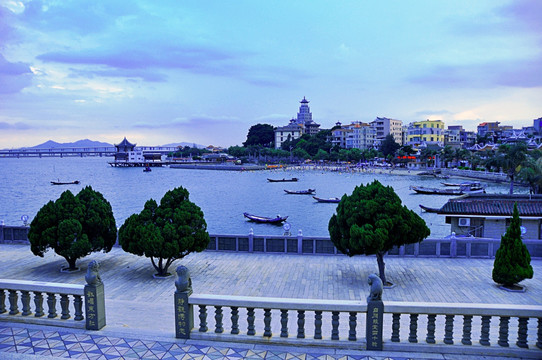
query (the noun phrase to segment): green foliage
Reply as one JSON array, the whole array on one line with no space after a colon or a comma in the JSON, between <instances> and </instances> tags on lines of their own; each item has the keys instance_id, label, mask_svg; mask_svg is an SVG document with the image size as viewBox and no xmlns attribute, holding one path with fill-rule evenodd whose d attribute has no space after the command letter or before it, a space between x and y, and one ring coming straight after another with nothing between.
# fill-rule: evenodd
<instances>
[{"instance_id":1,"label":"green foliage","mask_svg":"<svg viewBox=\"0 0 542 360\"><path fill-rule=\"evenodd\" d=\"M394 155L396 152L400 147L400 146L395 140L392 134L388 134L382 142L380 148L380 150L386 158L389 155Z\"/></svg>"},{"instance_id":2,"label":"green foliage","mask_svg":"<svg viewBox=\"0 0 542 360\"><path fill-rule=\"evenodd\" d=\"M59 199L55 201L50 201L41 208L31 223L28 236L33 254L43 257L45 252L50 248L67 260L70 269L75 269L76 260L97 251L109 252L115 243L117 234L115 221L110 203L105 199L101 193L95 191L88 185L75 196L68 190L62 193Z\"/></svg>"},{"instance_id":3,"label":"green foliage","mask_svg":"<svg viewBox=\"0 0 542 360\"><path fill-rule=\"evenodd\" d=\"M260 145L266 147L274 147L274 126L267 124L257 124L252 126L251 126L249 130L247 136L247 140L242 144L246 147L253 145Z\"/></svg>"},{"instance_id":4,"label":"green foliage","mask_svg":"<svg viewBox=\"0 0 542 360\"><path fill-rule=\"evenodd\" d=\"M530 255L526 247L521 238L521 230L520 225L519 212L515 203L512 218L510 225L506 232L501 238L501 244L495 256L494 265L492 275L493 280L497 283L507 286L511 286L518 283L527 278L530 279L533 277L533 269L530 263Z\"/></svg>"},{"instance_id":5,"label":"green foliage","mask_svg":"<svg viewBox=\"0 0 542 360\"><path fill-rule=\"evenodd\" d=\"M151 199L146 202L140 214L133 214L124 222L119 231L119 243L125 251L141 256L149 257L159 276L166 276L168 268L174 260L180 259L193 252L201 252L206 248L209 242L209 236L206 230L207 228L203 213L199 207L190 201L188 191L181 186L167 192L161 200L159 207L155 200Z\"/></svg>"},{"instance_id":6,"label":"green foliage","mask_svg":"<svg viewBox=\"0 0 542 360\"><path fill-rule=\"evenodd\" d=\"M380 262L384 254L395 246L420 242L431 233L422 218L402 204L400 199L390 185L386 187L376 180L367 186L361 185L356 187L350 196L344 195L337 207L336 212L330 219L328 227L331 239L337 249L348 256L376 254L379 261L380 278L385 282L384 264Z\"/></svg>"}]
</instances>

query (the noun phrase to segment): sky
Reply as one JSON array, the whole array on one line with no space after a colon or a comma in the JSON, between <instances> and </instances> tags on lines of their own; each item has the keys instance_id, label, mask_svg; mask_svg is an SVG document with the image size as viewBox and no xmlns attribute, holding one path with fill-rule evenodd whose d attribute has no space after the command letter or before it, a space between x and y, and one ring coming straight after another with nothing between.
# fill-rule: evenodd
<instances>
[{"instance_id":1,"label":"sky","mask_svg":"<svg viewBox=\"0 0 542 360\"><path fill-rule=\"evenodd\" d=\"M542 116L542 3L537 0L354 1L292 1L64 0L46 0L34 1L0 0L0 148L13 148L37 145L46 141L71 142L82 139L118 143L125 137L139 145L153 146L181 142L220 146L242 145L250 126L259 123L283 126L298 113L301 98L308 98L314 121L329 129L336 123L369 122L380 116L402 120L404 124L429 119L442 119L447 125L461 125L468 130L475 130L478 123L499 121L501 125L532 126L533 120Z\"/></svg>"}]
</instances>

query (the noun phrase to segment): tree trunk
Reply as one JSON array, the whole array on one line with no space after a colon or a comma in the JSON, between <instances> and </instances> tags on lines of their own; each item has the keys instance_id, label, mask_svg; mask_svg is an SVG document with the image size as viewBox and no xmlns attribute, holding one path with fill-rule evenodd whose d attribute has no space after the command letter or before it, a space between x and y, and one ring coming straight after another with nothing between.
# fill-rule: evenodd
<instances>
[{"instance_id":1,"label":"tree trunk","mask_svg":"<svg viewBox=\"0 0 542 360\"><path fill-rule=\"evenodd\" d=\"M509 173L510 180L511 178L510 187L509 194L513 194L514 186L514 175L512 174L510 175Z\"/></svg>"},{"instance_id":2,"label":"tree trunk","mask_svg":"<svg viewBox=\"0 0 542 360\"><path fill-rule=\"evenodd\" d=\"M71 270L77 270L76 263L77 258L65 258L67 261L69 265L68 269Z\"/></svg>"},{"instance_id":3,"label":"tree trunk","mask_svg":"<svg viewBox=\"0 0 542 360\"><path fill-rule=\"evenodd\" d=\"M384 255L384 252L377 252L376 254L379 271L379 276L385 286L387 283L387 282L385 274L385 264L383 259Z\"/></svg>"}]
</instances>

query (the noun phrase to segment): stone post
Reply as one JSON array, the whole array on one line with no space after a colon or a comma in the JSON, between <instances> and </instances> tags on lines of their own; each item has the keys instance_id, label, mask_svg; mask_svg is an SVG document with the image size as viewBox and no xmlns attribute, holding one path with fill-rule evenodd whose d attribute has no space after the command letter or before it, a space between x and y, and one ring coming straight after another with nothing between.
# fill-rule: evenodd
<instances>
[{"instance_id":1,"label":"stone post","mask_svg":"<svg viewBox=\"0 0 542 360\"><path fill-rule=\"evenodd\" d=\"M251 254L254 250L253 249L253 243L254 233L252 228L250 228L248 236L248 250Z\"/></svg>"},{"instance_id":2,"label":"stone post","mask_svg":"<svg viewBox=\"0 0 542 360\"><path fill-rule=\"evenodd\" d=\"M452 232L450 247L450 257L453 258L457 257L457 242L455 234L455 232Z\"/></svg>"},{"instance_id":3,"label":"stone post","mask_svg":"<svg viewBox=\"0 0 542 360\"><path fill-rule=\"evenodd\" d=\"M302 244L303 242L303 237L302 230L300 229L298 230L297 243L297 253L301 255L303 252Z\"/></svg>"},{"instance_id":4,"label":"stone post","mask_svg":"<svg viewBox=\"0 0 542 360\"><path fill-rule=\"evenodd\" d=\"M382 350L382 342L383 320L384 305L382 299L383 283L376 273L368 276L368 282L370 286L370 294L367 299L366 333L367 350Z\"/></svg>"},{"instance_id":5,"label":"stone post","mask_svg":"<svg viewBox=\"0 0 542 360\"><path fill-rule=\"evenodd\" d=\"M192 305L189 304L189 297L192 293L192 284L188 268L184 266L178 266L176 270L177 278L175 282L176 290L174 295L175 315L175 320L176 338L189 339L191 330L192 330L194 322Z\"/></svg>"},{"instance_id":6,"label":"stone post","mask_svg":"<svg viewBox=\"0 0 542 360\"><path fill-rule=\"evenodd\" d=\"M87 283L84 288L86 322L86 330L101 330L106 324L105 305L104 286L99 274L99 263L94 260L89 263L85 279Z\"/></svg>"}]
</instances>

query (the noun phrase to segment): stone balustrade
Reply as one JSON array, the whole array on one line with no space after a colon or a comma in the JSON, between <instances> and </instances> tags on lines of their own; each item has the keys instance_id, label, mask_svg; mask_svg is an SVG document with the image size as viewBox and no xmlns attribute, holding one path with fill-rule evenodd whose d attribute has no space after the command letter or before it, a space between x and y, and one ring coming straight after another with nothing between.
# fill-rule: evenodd
<instances>
[{"instance_id":1,"label":"stone balustrade","mask_svg":"<svg viewBox=\"0 0 542 360\"><path fill-rule=\"evenodd\" d=\"M60 326L93 330L99 330L105 326L105 304L103 286L101 281L88 280L86 285L7 279L0 279L0 320L46 325ZM71 306L73 313L69 310Z\"/></svg>"},{"instance_id":2,"label":"stone balustrade","mask_svg":"<svg viewBox=\"0 0 542 360\"><path fill-rule=\"evenodd\" d=\"M486 354L532 358L540 358L542 354L542 306L524 305L508 305L461 303L422 303L382 301L380 295L373 301L373 292L366 301L352 301L309 299L293 299L202 294L193 294L187 268L180 266L176 272L184 274L183 286L178 286L175 295L176 337L180 338L232 342L270 343L294 346L325 346L344 349L454 353L478 355Z\"/></svg>"}]
</instances>

